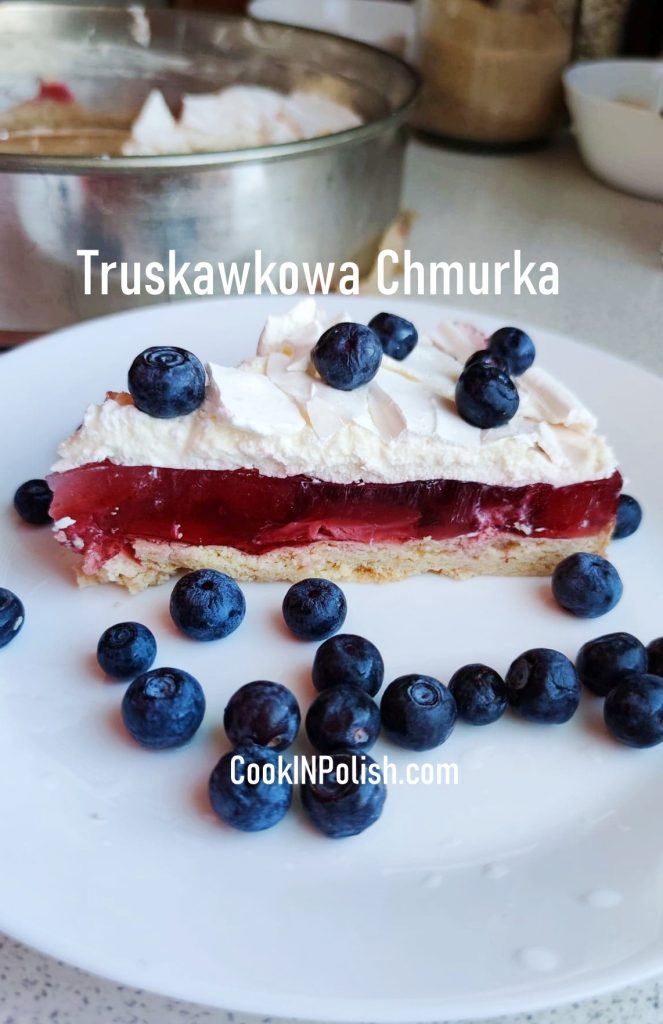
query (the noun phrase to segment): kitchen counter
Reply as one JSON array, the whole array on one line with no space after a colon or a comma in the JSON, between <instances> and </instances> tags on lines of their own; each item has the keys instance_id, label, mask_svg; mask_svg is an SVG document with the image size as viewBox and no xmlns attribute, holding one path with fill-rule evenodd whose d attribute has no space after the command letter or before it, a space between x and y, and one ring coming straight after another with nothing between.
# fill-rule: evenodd
<instances>
[{"instance_id":1,"label":"kitchen counter","mask_svg":"<svg viewBox=\"0 0 663 1024\"><path fill-rule=\"evenodd\" d=\"M423 261L507 261L520 248L526 261L555 261L561 270L559 296L464 296L445 300L474 309L504 314L505 321L538 324L595 344L663 374L663 266L660 259L663 240L663 206L617 193L598 183L585 172L569 139L565 139L553 148L529 155L484 157L457 153L414 142L409 151L404 204L416 214L409 246L415 259ZM240 1024L250 1018L175 1002L122 987L91 976L32 951L0 935L0 1024L170 1024ZM568 1008L501 1019L502 1024L615 1024L659 1024L663 1016L662 979Z\"/></svg>"},{"instance_id":2,"label":"kitchen counter","mask_svg":"<svg viewBox=\"0 0 663 1024\"><path fill-rule=\"evenodd\" d=\"M518 156L476 156L415 144L410 148L405 200L416 216L410 245L414 257L423 262L445 260L488 262L512 260L514 249L521 249L524 262L554 261L560 268L560 292L558 296L504 295L454 298L445 301L481 311L503 313L505 320L530 322L585 340L663 374L663 205L616 192L594 179L585 170L570 138L564 138L553 148Z\"/></svg>"}]
</instances>

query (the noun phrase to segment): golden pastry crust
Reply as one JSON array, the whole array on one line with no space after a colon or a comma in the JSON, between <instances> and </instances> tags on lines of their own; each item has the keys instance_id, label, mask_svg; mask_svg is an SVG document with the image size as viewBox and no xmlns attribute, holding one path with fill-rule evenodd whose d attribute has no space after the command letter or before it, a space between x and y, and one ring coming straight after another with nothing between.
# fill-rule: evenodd
<instances>
[{"instance_id":1,"label":"golden pastry crust","mask_svg":"<svg viewBox=\"0 0 663 1024\"><path fill-rule=\"evenodd\" d=\"M562 558L579 551L604 554L612 534L612 525L596 535L567 539L520 537L504 533L480 537L463 537L445 540L424 539L397 544L374 544L339 542L316 542L307 546L283 547L260 555L248 554L229 546L198 546L140 541L134 543L134 558L121 554L110 559L95 573L90 575L77 568L79 585L115 582L135 592L160 583L179 571L211 568L224 572L241 581L294 581L311 576L321 576L341 582L389 582L428 572L460 579L481 575L500 576L549 576Z\"/></svg>"}]
</instances>

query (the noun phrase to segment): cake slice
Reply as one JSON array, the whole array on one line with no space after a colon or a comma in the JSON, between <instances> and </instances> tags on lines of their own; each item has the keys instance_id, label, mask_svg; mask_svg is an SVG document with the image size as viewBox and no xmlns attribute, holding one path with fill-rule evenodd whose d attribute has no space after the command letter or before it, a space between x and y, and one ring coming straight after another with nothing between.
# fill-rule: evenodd
<instances>
[{"instance_id":1,"label":"cake slice","mask_svg":"<svg viewBox=\"0 0 663 1024\"><path fill-rule=\"evenodd\" d=\"M373 381L352 391L340 391L322 382L311 362L312 348L332 322L310 299L284 316L270 316L258 342L257 355L236 367L209 364L203 404L188 415L162 420L139 410L128 393L110 393L102 404L89 406L79 429L62 443L50 478L55 536L75 554L79 583L117 582L134 591L159 582L179 570L212 566L242 580L293 580L317 574L340 580L393 580L428 571L455 577L478 575L547 575L566 555L579 550L603 553L611 537L622 480L610 447L597 432L595 420L572 393L536 365L517 378L519 409L505 426L482 430L461 419L453 395L466 358L486 344L485 336L469 324L445 323L400 362L385 355Z\"/></svg>"}]
</instances>

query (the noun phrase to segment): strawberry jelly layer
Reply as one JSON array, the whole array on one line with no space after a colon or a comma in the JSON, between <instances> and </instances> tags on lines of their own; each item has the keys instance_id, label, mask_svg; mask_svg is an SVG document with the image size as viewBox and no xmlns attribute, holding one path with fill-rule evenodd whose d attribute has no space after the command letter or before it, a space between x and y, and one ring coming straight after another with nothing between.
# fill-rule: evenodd
<instances>
[{"instance_id":1,"label":"strawberry jelly layer","mask_svg":"<svg viewBox=\"0 0 663 1024\"><path fill-rule=\"evenodd\" d=\"M71 91L64 83L54 82L41 82L37 101L48 101L64 103L74 103L74 97Z\"/></svg>"},{"instance_id":2,"label":"strawberry jelly layer","mask_svg":"<svg viewBox=\"0 0 663 1024\"><path fill-rule=\"evenodd\" d=\"M572 538L595 534L610 526L614 518L622 482L619 472L606 479L561 487L538 483L514 488L440 479L394 484L361 483L337 484L301 476L270 478L251 470L210 471L118 466L107 462L88 465L48 478L55 496L50 511L55 521L68 517L76 523L64 529L68 543L100 563L120 551L131 552L132 541L141 540L233 547L255 555L282 547L325 541L400 543L421 538L445 539L494 531L548 538Z\"/></svg>"}]
</instances>

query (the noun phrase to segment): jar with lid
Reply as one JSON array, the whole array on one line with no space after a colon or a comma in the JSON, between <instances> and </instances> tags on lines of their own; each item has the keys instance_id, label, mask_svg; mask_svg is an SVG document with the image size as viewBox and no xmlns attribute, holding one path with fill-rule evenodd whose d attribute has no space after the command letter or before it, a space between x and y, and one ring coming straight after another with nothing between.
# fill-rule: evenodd
<instances>
[{"instance_id":1,"label":"jar with lid","mask_svg":"<svg viewBox=\"0 0 663 1024\"><path fill-rule=\"evenodd\" d=\"M530 147L546 141L557 126L562 108L561 72L571 57L573 15L561 17L559 1L549 0L417 0L417 46L418 62L423 78L423 95L416 119L417 127L438 137L475 148L517 149Z\"/></svg>"}]
</instances>

